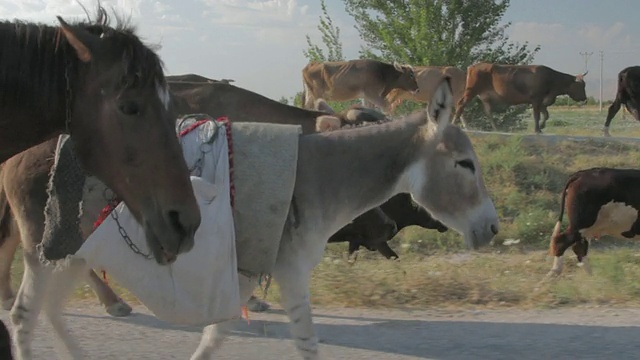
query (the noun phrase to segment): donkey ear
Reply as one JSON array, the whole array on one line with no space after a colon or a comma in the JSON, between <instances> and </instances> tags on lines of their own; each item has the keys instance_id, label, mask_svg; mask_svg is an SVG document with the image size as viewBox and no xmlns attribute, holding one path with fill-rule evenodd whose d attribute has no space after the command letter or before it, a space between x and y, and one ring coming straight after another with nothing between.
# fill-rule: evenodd
<instances>
[{"instance_id":1,"label":"donkey ear","mask_svg":"<svg viewBox=\"0 0 640 360\"><path fill-rule=\"evenodd\" d=\"M427 113L429 118L429 122L435 124L439 133L449 124L451 115L453 111L453 96L449 76L445 76L442 80L432 96L432 98L427 107Z\"/></svg>"},{"instance_id":2,"label":"donkey ear","mask_svg":"<svg viewBox=\"0 0 640 360\"><path fill-rule=\"evenodd\" d=\"M56 16L61 25L61 30L63 34L72 47L75 49L78 57L81 61L87 63L91 61L92 59L91 45L93 41L92 35L82 29L75 27L73 27L68 24L59 16Z\"/></svg>"}]
</instances>

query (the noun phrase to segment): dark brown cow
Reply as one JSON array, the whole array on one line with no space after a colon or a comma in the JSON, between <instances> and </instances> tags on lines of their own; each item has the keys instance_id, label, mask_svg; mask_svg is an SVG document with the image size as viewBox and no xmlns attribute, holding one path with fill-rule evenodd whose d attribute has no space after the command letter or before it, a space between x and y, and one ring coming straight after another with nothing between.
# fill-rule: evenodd
<instances>
[{"instance_id":1,"label":"dark brown cow","mask_svg":"<svg viewBox=\"0 0 640 360\"><path fill-rule=\"evenodd\" d=\"M390 91L396 88L416 93L419 89L412 66L393 64L367 59L347 61L331 62L312 62L305 66L302 71L304 89L303 98L303 106L309 109L313 108L316 100L320 98L336 101L344 101L356 99L362 97L382 109L387 114L389 110L389 104L386 97Z\"/></svg>"},{"instance_id":2,"label":"dark brown cow","mask_svg":"<svg viewBox=\"0 0 640 360\"><path fill-rule=\"evenodd\" d=\"M173 112L178 116L196 113L205 113L215 118L226 116L233 122L264 122L297 125L301 125L303 134L316 133L316 121L321 118L328 120L322 123L331 124L331 129L338 128L344 124L352 122L339 114L334 115L319 111L304 109L280 103L256 93L230 84L226 81L219 81L193 74L166 77L170 90Z\"/></svg>"},{"instance_id":3,"label":"dark brown cow","mask_svg":"<svg viewBox=\"0 0 640 360\"><path fill-rule=\"evenodd\" d=\"M564 253L570 246L577 256L579 262L583 264L586 271L590 274L590 269L587 262L588 247L591 239L597 239L603 235L633 239L640 238L640 225L638 209L640 209L640 170L631 169L593 168L574 173L568 179L562 194L560 214L552 235L550 245L550 254L554 256L554 264L549 275L559 275L562 271ZM569 225L565 231L561 232L561 225L565 208L569 221Z\"/></svg>"},{"instance_id":4,"label":"dark brown cow","mask_svg":"<svg viewBox=\"0 0 640 360\"><path fill-rule=\"evenodd\" d=\"M609 129L610 124L613 118L621 108L621 104L625 106L627 110L636 120L640 121L640 66L632 66L626 68L619 72L616 97L609 108L603 131L605 136L610 136Z\"/></svg>"},{"instance_id":5,"label":"dark brown cow","mask_svg":"<svg viewBox=\"0 0 640 360\"><path fill-rule=\"evenodd\" d=\"M415 203L409 194L403 193L393 197L379 207L369 211L357 218L351 223L342 228L329 239L329 243L342 242L349 242L349 252L350 256L362 246L372 251L378 251L388 259L400 257L389 246L387 242L393 238L400 230L411 225L416 225L428 229L435 229L442 233L448 230L446 226L434 219L426 210Z\"/></svg>"},{"instance_id":6,"label":"dark brown cow","mask_svg":"<svg viewBox=\"0 0 640 360\"><path fill-rule=\"evenodd\" d=\"M479 63L467 67L467 73L466 86L464 94L457 104L453 124L459 119L466 104L477 95L480 99L494 129L497 129L492 117L491 108L493 102L498 102L508 105L528 104L532 105L536 133L541 133L549 117L547 107L553 104L559 95L568 95L575 101L586 101L585 83L583 78L587 73L581 74L576 76L562 73L543 65L502 65L486 63ZM540 125L540 114L544 116Z\"/></svg>"}]
</instances>

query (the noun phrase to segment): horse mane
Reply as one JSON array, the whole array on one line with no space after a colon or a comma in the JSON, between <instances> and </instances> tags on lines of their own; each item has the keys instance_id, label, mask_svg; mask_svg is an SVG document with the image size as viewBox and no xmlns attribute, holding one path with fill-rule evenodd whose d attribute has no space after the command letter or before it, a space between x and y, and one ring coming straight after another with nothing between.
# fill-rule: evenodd
<instances>
[{"instance_id":1,"label":"horse mane","mask_svg":"<svg viewBox=\"0 0 640 360\"><path fill-rule=\"evenodd\" d=\"M16 114L20 108L32 108L34 113L49 119L40 119L41 122L54 120L63 113L69 87L73 87L77 82L77 76L80 62L71 46L62 34L59 26L16 20L10 21L0 21L0 107L5 108L5 115ZM105 51L106 56L114 56L113 60L122 62L124 77L130 79L120 86L125 87L145 85L134 80L155 81L162 85L166 84L164 77L162 62L152 49L144 45L135 34L135 29L128 20L114 13L117 22L113 27L106 10L99 4L94 21L71 22L70 26L79 27L97 36L112 37L113 52Z\"/></svg>"}]
</instances>

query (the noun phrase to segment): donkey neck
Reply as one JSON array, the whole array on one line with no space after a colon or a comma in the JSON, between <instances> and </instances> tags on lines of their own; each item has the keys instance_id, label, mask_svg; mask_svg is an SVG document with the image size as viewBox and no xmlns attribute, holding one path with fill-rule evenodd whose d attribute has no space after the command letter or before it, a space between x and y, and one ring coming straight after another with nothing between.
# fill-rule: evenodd
<instances>
[{"instance_id":1,"label":"donkey neck","mask_svg":"<svg viewBox=\"0 0 640 360\"><path fill-rule=\"evenodd\" d=\"M4 161L16 154L40 143L65 131L66 123L67 94L74 83L78 62L72 50L64 37L57 39L57 27L10 22L0 22L0 85L0 108L2 112L0 119L0 161Z\"/></svg>"},{"instance_id":2,"label":"donkey neck","mask_svg":"<svg viewBox=\"0 0 640 360\"><path fill-rule=\"evenodd\" d=\"M405 119L383 124L307 136L301 139L299 157L299 168L295 196L310 209L316 209L314 214L302 214L322 218L330 228L332 223L339 228L367 210L379 205L404 189L406 173L412 166L416 154L422 145L420 126L425 124L425 116L414 114Z\"/></svg>"}]
</instances>

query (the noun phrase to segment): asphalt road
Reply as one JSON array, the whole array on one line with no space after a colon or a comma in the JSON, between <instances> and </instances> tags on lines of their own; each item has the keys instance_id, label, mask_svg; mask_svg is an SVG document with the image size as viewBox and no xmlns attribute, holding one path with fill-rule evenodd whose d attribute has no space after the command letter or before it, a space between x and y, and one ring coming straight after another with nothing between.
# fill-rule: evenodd
<instances>
[{"instance_id":1,"label":"asphalt road","mask_svg":"<svg viewBox=\"0 0 640 360\"><path fill-rule=\"evenodd\" d=\"M323 359L457 359L595 359L640 359L640 309L620 309L591 307L559 310L447 310L419 311L348 309L314 309L316 328L321 340L321 354ZM66 317L72 332L79 340L89 359L188 359L199 342L201 328L172 326L157 320L140 306L136 307L134 314L127 318L111 318L98 307L80 307L76 305L67 308ZM223 346L216 359L248 359L277 360L300 359L289 336L286 317L278 309L270 313L251 315L251 324L239 320L237 330ZM48 324L41 318L34 343L35 359L55 359L52 332ZM8 321L8 313L2 310L0 317L4 321Z\"/></svg>"}]
</instances>

